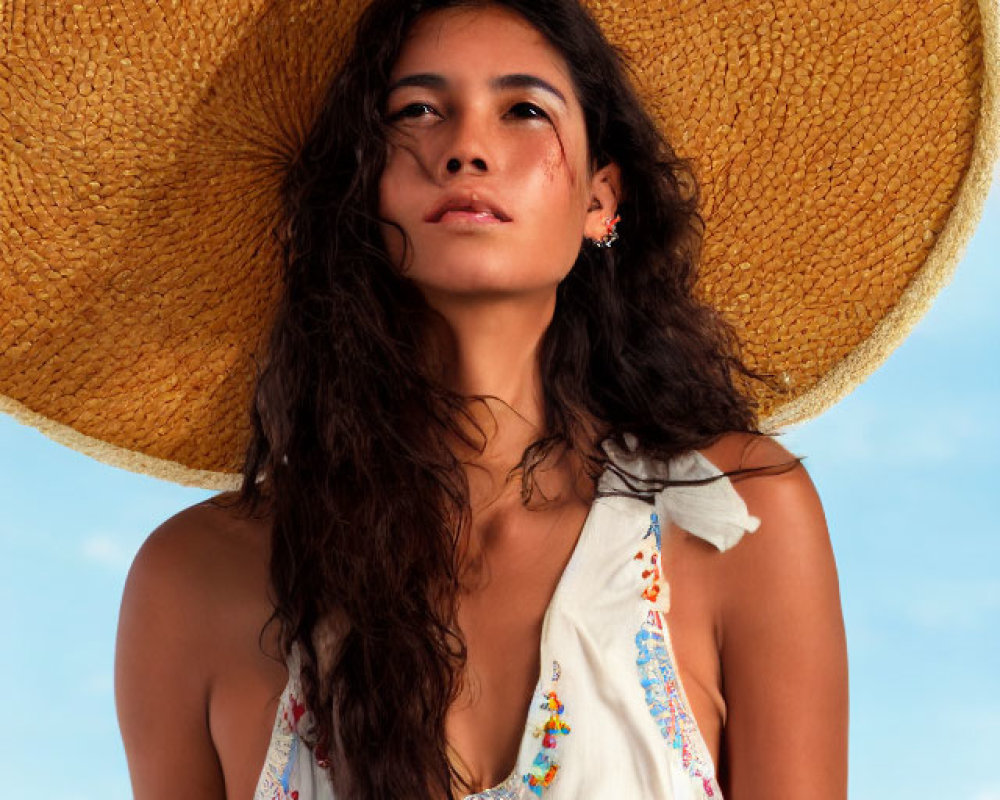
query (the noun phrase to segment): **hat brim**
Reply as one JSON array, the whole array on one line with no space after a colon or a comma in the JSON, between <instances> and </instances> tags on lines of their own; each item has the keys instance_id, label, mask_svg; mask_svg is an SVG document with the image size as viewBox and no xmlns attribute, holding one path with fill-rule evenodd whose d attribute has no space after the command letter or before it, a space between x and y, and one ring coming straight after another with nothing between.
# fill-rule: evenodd
<instances>
[{"instance_id":1,"label":"hat brim","mask_svg":"<svg viewBox=\"0 0 1000 800\"><path fill-rule=\"evenodd\" d=\"M314 114L318 95L362 3L343 3L337 15L314 3L269 5L241 18L188 20L138 2L116 16L76 7L65 15L8 20L0 72L0 142L7 168L0 173L0 409L57 441L104 462L185 485L222 489L238 486L254 371L279 286L275 239L280 171ZM608 36L630 60L638 89L680 155L693 159L702 183L707 227L699 291L736 325L750 366L786 379L786 391L760 393L763 426L771 431L817 416L861 383L909 333L953 273L982 213L998 154L998 21L995 1L982 0L975 9L959 3L895 3L882 19L841 2L819 10L789 5L767 12L744 5L665 7L663 3L589 4Z\"/></svg>"}]
</instances>

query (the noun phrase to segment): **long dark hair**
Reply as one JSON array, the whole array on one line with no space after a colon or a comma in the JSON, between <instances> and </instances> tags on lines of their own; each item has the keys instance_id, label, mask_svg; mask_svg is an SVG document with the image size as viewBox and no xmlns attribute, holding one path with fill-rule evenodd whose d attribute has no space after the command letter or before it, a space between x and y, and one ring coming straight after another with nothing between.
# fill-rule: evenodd
<instances>
[{"instance_id":1,"label":"long dark hair","mask_svg":"<svg viewBox=\"0 0 1000 800\"><path fill-rule=\"evenodd\" d=\"M459 574L455 543L468 518L468 487L461 463L444 443L451 437L476 445L468 433L468 399L441 386L426 369L420 342L429 311L418 289L398 273L384 250L378 224L378 184L387 157L383 105L388 78L409 29L419 15L444 7L488 5L460 0L375 0L359 17L354 45L329 85L323 104L284 181L284 290L251 406L253 433L246 455L238 506L255 512L265 505L272 528L270 574L285 656L299 643L304 695L316 721L307 741L325 758L338 795L360 800L453 796L452 781L462 782L447 756L445 713L458 694L467 648L455 624ZM644 109L627 78L621 58L577 0L507 0L497 3L523 16L565 57L584 114L590 156L599 167L613 160L622 169L621 238L610 250L583 246L569 275L558 287L555 311L539 353L545 397L544 435L526 448L518 466L524 498L530 498L535 468L555 451L580 453L595 479L608 461L593 440L592 420L620 447L631 433L645 455L663 460L710 444L727 431L759 432L750 381L766 379L742 363L735 335L716 311L695 299L694 287L704 228L693 166L675 154Z\"/></svg>"}]
</instances>

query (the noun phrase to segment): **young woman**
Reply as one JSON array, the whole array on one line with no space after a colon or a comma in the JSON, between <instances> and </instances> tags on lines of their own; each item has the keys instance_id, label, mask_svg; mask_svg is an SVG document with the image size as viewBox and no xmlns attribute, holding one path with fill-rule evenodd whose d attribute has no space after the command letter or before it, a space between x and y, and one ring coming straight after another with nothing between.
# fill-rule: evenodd
<instances>
[{"instance_id":1,"label":"young woman","mask_svg":"<svg viewBox=\"0 0 1000 800\"><path fill-rule=\"evenodd\" d=\"M614 51L575 0L488 3L375 1L359 19L354 44L286 181L285 293L257 389L242 491L184 510L153 532L136 558L123 597L116 664L117 705L136 798L558 798L842 798L846 795L847 667L835 565L819 499L804 468L758 427L748 371L722 318L692 295L702 231L696 183L632 91Z\"/></svg>"}]
</instances>

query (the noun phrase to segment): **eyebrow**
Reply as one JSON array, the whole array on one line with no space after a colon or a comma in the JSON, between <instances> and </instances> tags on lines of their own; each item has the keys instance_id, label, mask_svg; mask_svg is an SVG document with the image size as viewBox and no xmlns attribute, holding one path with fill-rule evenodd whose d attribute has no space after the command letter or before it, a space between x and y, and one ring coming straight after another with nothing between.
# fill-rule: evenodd
<instances>
[{"instance_id":1,"label":"eyebrow","mask_svg":"<svg viewBox=\"0 0 1000 800\"><path fill-rule=\"evenodd\" d=\"M491 79L488 84L492 90L499 91L515 88L535 88L548 92L560 100L564 106L568 106L565 96L551 84L538 76L522 73L516 73L499 76ZM434 73L415 73L401 78L390 85L386 91L387 96L397 89L412 86L443 90L448 87L448 81L444 76Z\"/></svg>"}]
</instances>

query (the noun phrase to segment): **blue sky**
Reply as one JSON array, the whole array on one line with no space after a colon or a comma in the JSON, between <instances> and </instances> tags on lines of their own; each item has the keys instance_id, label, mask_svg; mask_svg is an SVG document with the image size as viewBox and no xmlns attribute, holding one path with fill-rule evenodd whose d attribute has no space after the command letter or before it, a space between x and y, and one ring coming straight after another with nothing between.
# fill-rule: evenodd
<instances>
[{"instance_id":1,"label":"blue sky","mask_svg":"<svg viewBox=\"0 0 1000 800\"><path fill-rule=\"evenodd\" d=\"M951 284L903 345L863 385L821 417L787 432L782 442L805 459L825 507L838 564L848 640L851 687L851 796L854 800L944 798L951 800L1000 800L1000 774L993 766L1000 748L1000 513L995 482L1000 471L1000 269L1000 184L995 180L985 213ZM113 704L113 648L121 590L131 558L148 533L171 514L212 494L109 467L57 444L0 414L0 635L4 644L0 675L5 724L0 727L0 765L5 797L44 796L50 800L124 800L131 795Z\"/></svg>"}]
</instances>

